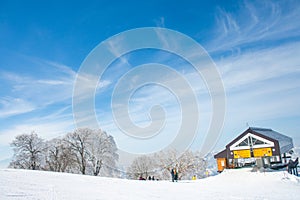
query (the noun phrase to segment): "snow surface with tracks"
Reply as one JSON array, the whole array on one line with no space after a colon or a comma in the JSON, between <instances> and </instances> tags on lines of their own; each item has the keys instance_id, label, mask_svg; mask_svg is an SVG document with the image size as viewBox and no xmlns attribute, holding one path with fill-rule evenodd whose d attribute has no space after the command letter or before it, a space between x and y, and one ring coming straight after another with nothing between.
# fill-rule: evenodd
<instances>
[{"instance_id":1,"label":"snow surface with tracks","mask_svg":"<svg viewBox=\"0 0 300 200\"><path fill-rule=\"evenodd\" d=\"M89 199L94 200L127 199L131 200L154 199L211 199L252 199L281 199L300 199L300 178L289 174L285 171L263 172L251 172L251 169L242 169L228 170L218 175L194 181L180 181L175 183L168 181L144 181L110 178L97 177L53 172L7 169L0 169L0 200L13 199L25 199L36 200L34 199L51 200L72 200Z\"/></svg>"}]
</instances>

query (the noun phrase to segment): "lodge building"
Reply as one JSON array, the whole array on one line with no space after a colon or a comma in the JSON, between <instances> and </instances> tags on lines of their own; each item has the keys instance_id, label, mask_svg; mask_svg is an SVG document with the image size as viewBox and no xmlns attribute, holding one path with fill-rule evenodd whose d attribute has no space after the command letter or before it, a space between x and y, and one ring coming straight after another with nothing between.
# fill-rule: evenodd
<instances>
[{"instance_id":1,"label":"lodge building","mask_svg":"<svg viewBox=\"0 0 300 200\"><path fill-rule=\"evenodd\" d=\"M217 161L218 168L218 172L222 172L226 168L232 168L241 167L248 164L255 164L261 166L267 166L269 167L273 165L285 163L287 162L288 155L293 147L293 142L291 138L275 131L271 129L250 127L228 144L226 145L226 149L216 154L214 157Z\"/></svg>"}]
</instances>

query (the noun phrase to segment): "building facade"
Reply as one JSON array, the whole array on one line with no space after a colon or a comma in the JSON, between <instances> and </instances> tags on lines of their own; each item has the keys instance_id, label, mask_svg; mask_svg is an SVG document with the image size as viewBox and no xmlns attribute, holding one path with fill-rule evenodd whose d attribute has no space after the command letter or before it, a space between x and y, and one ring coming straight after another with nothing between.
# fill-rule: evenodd
<instances>
[{"instance_id":1,"label":"building facade","mask_svg":"<svg viewBox=\"0 0 300 200\"><path fill-rule=\"evenodd\" d=\"M226 168L232 168L241 167L247 165L257 164L259 166L270 166L282 163L286 163L288 158L287 154L290 152L293 147L293 142L291 138L275 131L271 129L250 127L228 144L226 145L226 149L220 152L214 156L217 160L218 167L218 171L221 172Z\"/></svg>"}]
</instances>

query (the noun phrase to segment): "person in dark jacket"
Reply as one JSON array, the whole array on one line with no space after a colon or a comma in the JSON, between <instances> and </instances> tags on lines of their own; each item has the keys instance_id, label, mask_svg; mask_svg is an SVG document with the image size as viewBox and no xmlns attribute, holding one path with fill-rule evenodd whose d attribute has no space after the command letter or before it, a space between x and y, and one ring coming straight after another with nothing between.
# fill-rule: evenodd
<instances>
[{"instance_id":1,"label":"person in dark jacket","mask_svg":"<svg viewBox=\"0 0 300 200\"><path fill-rule=\"evenodd\" d=\"M174 179L177 183L178 179L178 174L177 170L174 170Z\"/></svg>"},{"instance_id":2,"label":"person in dark jacket","mask_svg":"<svg viewBox=\"0 0 300 200\"><path fill-rule=\"evenodd\" d=\"M172 182L174 182L175 176L175 172L173 168L171 171Z\"/></svg>"}]
</instances>

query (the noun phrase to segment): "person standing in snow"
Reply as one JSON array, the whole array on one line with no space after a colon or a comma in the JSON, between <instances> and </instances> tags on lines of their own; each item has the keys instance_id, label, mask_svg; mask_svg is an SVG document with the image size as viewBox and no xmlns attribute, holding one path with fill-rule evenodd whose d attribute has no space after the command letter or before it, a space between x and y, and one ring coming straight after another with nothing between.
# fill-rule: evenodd
<instances>
[{"instance_id":1,"label":"person standing in snow","mask_svg":"<svg viewBox=\"0 0 300 200\"><path fill-rule=\"evenodd\" d=\"M209 171L207 169L205 173L207 178L208 176L209 178Z\"/></svg>"},{"instance_id":2,"label":"person standing in snow","mask_svg":"<svg viewBox=\"0 0 300 200\"><path fill-rule=\"evenodd\" d=\"M171 171L172 182L174 182L175 177L175 173L173 168Z\"/></svg>"},{"instance_id":3,"label":"person standing in snow","mask_svg":"<svg viewBox=\"0 0 300 200\"><path fill-rule=\"evenodd\" d=\"M196 180L196 175L193 175L192 180Z\"/></svg>"},{"instance_id":4,"label":"person standing in snow","mask_svg":"<svg viewBox=\"0 0 300 200\"><path fill-rule=\"evenodd\" d=\"M178 179L178 173L176 169L174 171L174 179L177 183Z\"/></svg>"}]
</instances>

